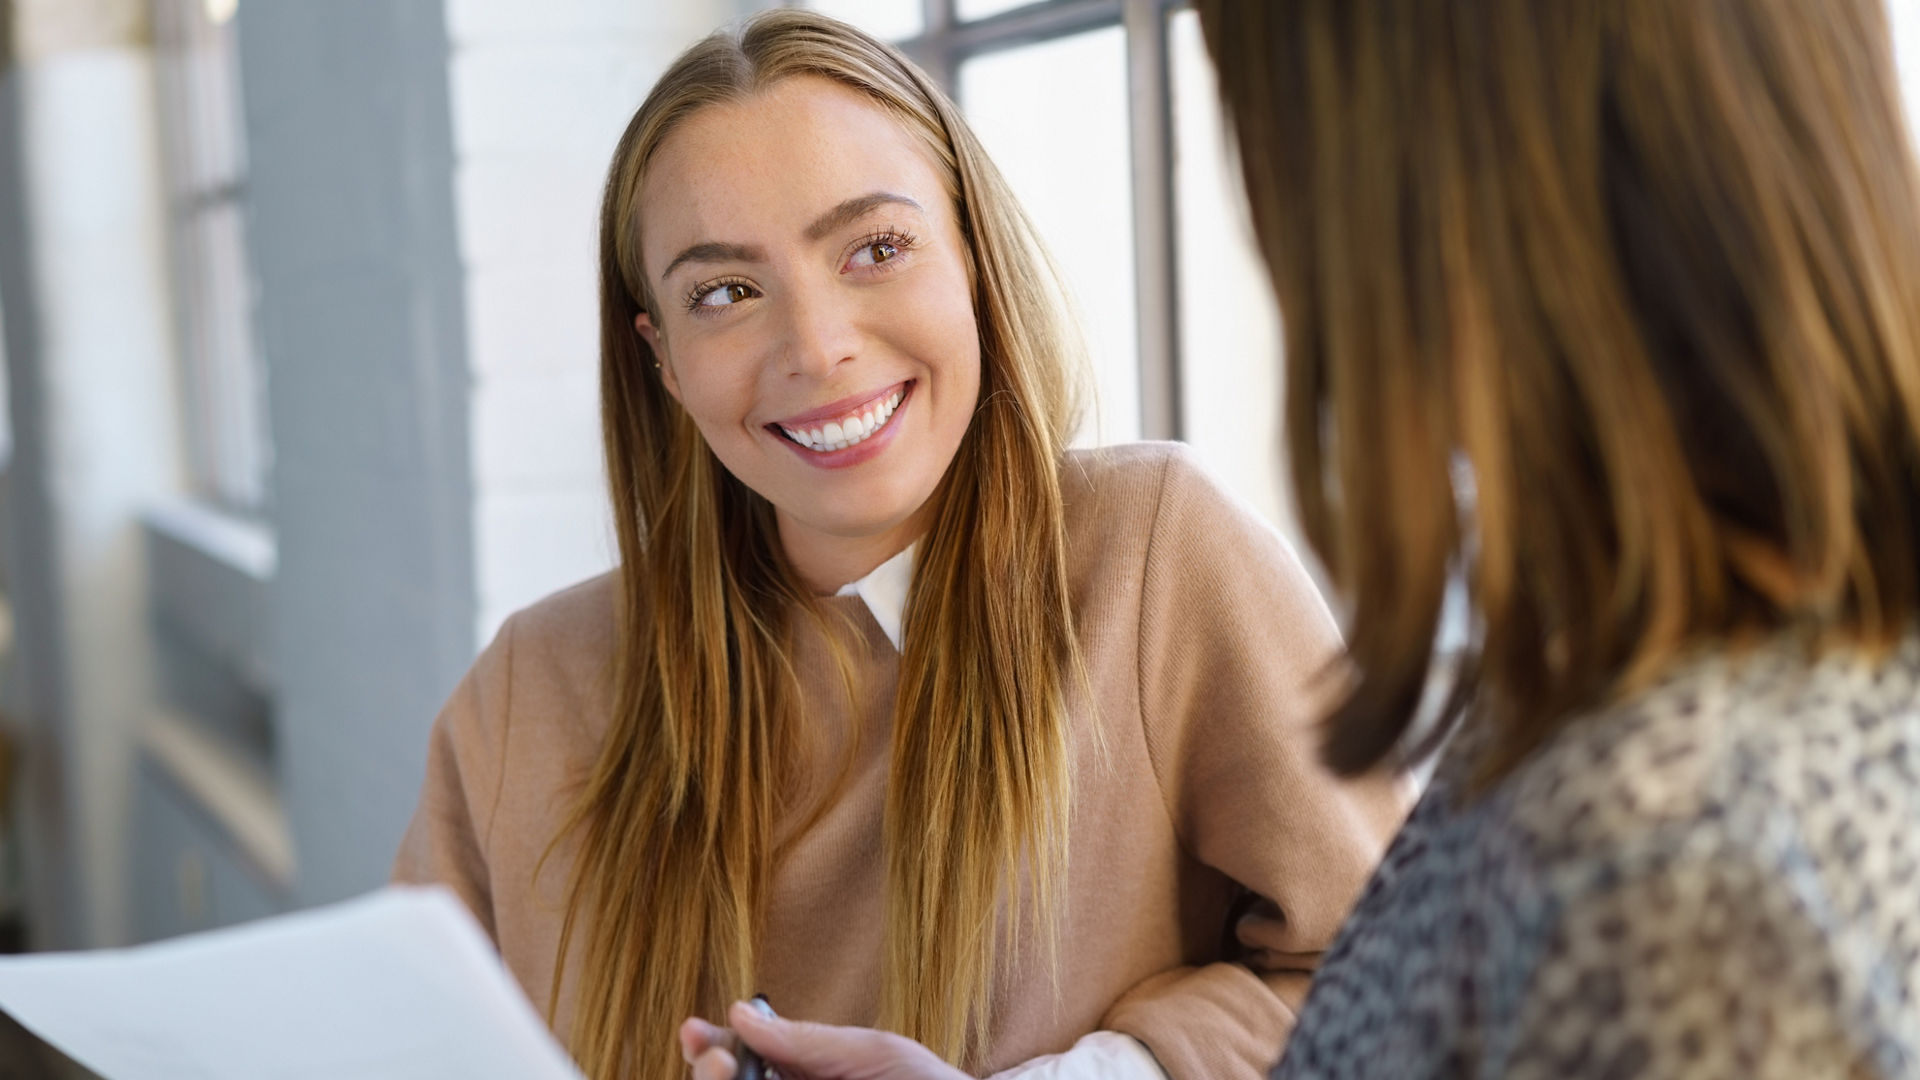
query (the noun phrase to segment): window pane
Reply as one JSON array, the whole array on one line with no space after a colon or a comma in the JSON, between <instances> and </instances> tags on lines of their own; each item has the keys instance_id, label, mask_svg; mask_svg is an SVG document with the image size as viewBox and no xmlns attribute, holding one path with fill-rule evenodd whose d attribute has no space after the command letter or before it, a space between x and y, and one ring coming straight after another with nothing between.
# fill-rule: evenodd
<instances>
[{"instance_id":1,"label":"window pane","mask_svg":"<svg viewBox=\"0 0 1920 1080\"><path fill-rule=\"evenodd\" d=\"M1910 131L1920 134L1920 3L1915 0L1891 0L1888 6L1893 45L1900 77Z\"/></svg>"},{"instance_id":2,"label":"window pane","mask_svg":"<svg viewBox=\"0 0 1920 1080\"><path fill-rule=\"evenodd\" d=\"M241 510L265 509L270 455L264 392L264 373L254 343L251 322L252 287L244 235L245 156L239 107L235 29L229 4L204 0L154 0L152 11L162 106L161 125L172 208L173 267L181 338L183 427L198 493Z\"/></svg>"},{"instance_id":3,"label":"window pane","mask_svg":"<svg viewBox=\"0 0 1920 1080\"><path fill-rule=\"evenodd\" d=\"M883 40L900 40L920 34L924 26L921 0L811 0L808 6L823 13L850 23Z\"/></svg>"},{"instance_id":4,"label":"window pane","mask_svg":"<svg viewBox=\"0 0 1920 1080\"><path fill-rule=\"evenodd\" d=\"M1240 179L1228 155L1212 69L1194 12L1182 11L1171 17L1169 39L1174 139L1180 343L1184 433L1208 467L1236 493L1291 536L1293 529L1282 491L1280 432L1280 332L1278 312L1263 264L1256 254Z\"/></svg>"},{"instance_id":5,"label":"window pane","mask_svg":"<svg viewBox=\"0 0 1920 1080\"><path fill-rule=\"evenodd\" d=\"M959 20L964 22L980 19L1034 3L1036 0L958 0L956 11Z\"/></svg>"},{"instance_id":6,"label":"window pane","mask_svg":"<svg viewBox=\"0 0 1920 1080\"><path fill-rule=\"evenodd\" d=\"M216 401L211 421L212 476L207 477L221 501L233 506L255 508L264 507L269 464L266 431L266 398L262 365L256 361L250 313L251 281L246 259L242 209L237 200L227 200L206 209L201 223L204 284L201 312L204 354L201 374L207 378Z\"/></svg>"},{"instance_id":7,"label":"window pane","mask_svg":"<svg viewBox=\"0 0 1920 1080\"><path fill-rule=\"evenodd\" d=\"M985 56L963 64L958 75L961 101L980 138L1033 219L1062 271L1088 333L1097 393L1079 442L1107 443L1138 438L1140 426L1133 229L1124 30L1114 27Z\"/></svg>"}]
</instances>

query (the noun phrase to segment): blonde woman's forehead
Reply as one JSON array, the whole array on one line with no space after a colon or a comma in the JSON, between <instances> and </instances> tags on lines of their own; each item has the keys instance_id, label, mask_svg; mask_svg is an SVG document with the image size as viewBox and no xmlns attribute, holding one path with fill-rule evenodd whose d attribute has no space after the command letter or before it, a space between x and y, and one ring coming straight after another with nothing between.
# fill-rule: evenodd
<instances>
[{"instance_id":1,"label":"blonde woman's forehead","mask_svg":"<svg viewBox=\"0 0 1920 1080\"><path fill-rule=\"evenodd\" d=\"M686 119L664 139L650 161L639 197L644 253L650 274L688 244L715 242L745 245L780 245L802 240L823 215L849 200L877 193L896 194L917 204L926 219L947 220L946 187L923 142L890 112L860 93L828 79L798 75L741 100L705 107Z\"/></svg>"}]
</instances>

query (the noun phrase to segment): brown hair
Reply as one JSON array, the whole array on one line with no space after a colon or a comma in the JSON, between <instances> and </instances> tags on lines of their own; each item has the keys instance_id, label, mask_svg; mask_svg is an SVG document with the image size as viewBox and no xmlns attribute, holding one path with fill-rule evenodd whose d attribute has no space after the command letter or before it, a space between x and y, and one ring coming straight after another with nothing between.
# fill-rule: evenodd
<instances>
[{"instance_id":1,"label":"brown hair","mask_svg":"<svg viewBox=\"0 0 1920 1080\"><path fill-rule=\"evenodd\" d=\"M1480 779L1500 777L1570 716L1643 686L1692 646L1795 629L1819 643L1883 646L1907 630L1920 601L1915 542L1920 523L1920 203L1880 0L1580 0L1200 0L1198 5L1235 131L1258 239L1286 315L1288 447L1304 528L1350 606L1350 697L1328 722L1327 760L1342 773L1359 772L1402 749L1425 679L1450 568L1464 569L1476 630L1444 729L1469 709L1490 740Z\"/></svg>"},{"instance_id":2,"label":"brown hair","mask_svg":"<svg viewBox=\"0 0 1920 1080\"><path fill-rule=\"evenodd\" d=\"M807 791L819 810L831 795L796 774L808 759L795 734L800 692L785 641L791 617L822 614L783 556L769 503L728 474L662 384L634 317L650 304L637 209L650 158L682 121L712 103L742 100L789 76L822 76L861 92L919 136L945 180L968 247L981 340L981 403L938 490L931 529L921 540L905 620L885 820L886 916L880 1024L920 1040L947 1058L967 1063L982 1053L998 932L1026 909L1008 901L1021 881L1034 910L1046 912L1063 862L1068 792L1063 683L1077 665L1067 600L1058 460L1077 417L1081 354L1074 327L1062 320L1057 279L1027 220L953 105L897 51L836 21L800 10L776 10L709 37L675 60L635 114L616 150L605 191L600 240L603 429L622 569L612 723L599 759L563 833L581 837L559 947L563 965L575 931L585 931L572 1049L590 1076L664 1078L682 1074L674 1032L688 1014L713 1015L754 988L755 945L774 860L775 821L803 810L778 793Z\"/></svg>"}]
</instances>

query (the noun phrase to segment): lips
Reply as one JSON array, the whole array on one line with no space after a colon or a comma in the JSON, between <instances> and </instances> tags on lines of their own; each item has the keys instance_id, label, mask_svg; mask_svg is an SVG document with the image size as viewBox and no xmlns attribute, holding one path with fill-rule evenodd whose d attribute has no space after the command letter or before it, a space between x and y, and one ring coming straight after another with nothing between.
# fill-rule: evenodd
<instances>
[{"instance_id":1,"label":"lips","mask_svg":"<svg viewBox=\"0 0 1920 1080\"><path fill-rule=\"evenodd\" d=\"M912 385L911 380L880 392L834 403L823 408L769 425L792 442L815 453L830 453L858 445L884 429Z\"/></svg>"}]
</instances>

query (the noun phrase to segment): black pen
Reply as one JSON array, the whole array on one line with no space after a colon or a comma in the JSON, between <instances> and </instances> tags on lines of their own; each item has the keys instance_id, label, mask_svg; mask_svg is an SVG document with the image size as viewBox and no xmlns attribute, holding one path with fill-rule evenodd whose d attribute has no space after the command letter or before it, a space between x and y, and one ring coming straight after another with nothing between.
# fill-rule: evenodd
<instances>
[{"instance_id":1,"label":"black pen","mask_svg":"<svg viewBox=\"0 0 1920 1080\"><path fill-rule=\"evenodd\" d=\"M735 1080L770 1080L771 1072L763 1058L736 1035L738 1067ZM774 1018L775 1014L765 994L757 994L747 1003L769 1018Z\"/></svg>"}]
</instances>

